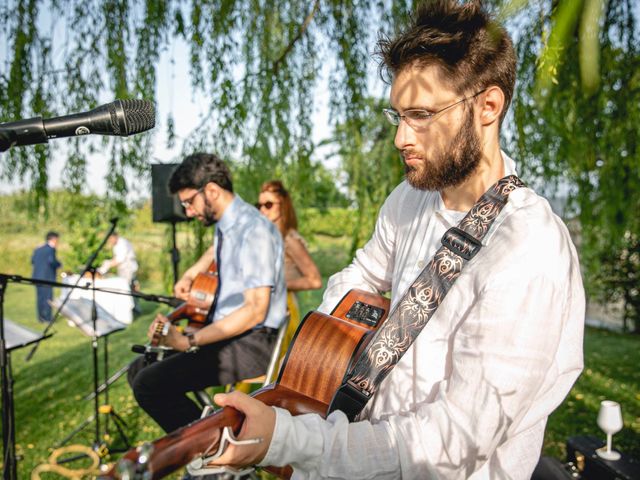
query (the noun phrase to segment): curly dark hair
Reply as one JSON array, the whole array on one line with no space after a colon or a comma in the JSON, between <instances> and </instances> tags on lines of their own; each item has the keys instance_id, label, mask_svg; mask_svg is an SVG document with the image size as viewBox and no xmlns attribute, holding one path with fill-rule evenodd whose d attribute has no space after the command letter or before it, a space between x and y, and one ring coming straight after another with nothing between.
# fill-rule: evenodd
<instances>
[{"instance_id":1,"label":"curly dark hair","mask_svg":"<svg viewBox=\"0 0 640 480\"><path fill-rule=\"evenodd\" d=\"M495 84L503 91L505 98L505 105L499 120L503 120L513 95L516 73L516 58L512 42L506 30L494 20L482 5L481 0L474 0L464 3L454 0L433 0L425 2L418 7L408 26L393 39L385 36L380 37L377 44L376 54L380 60L380 75L384 82L391 83L392 78L406 67L411 66L425 67L431 65L438 65L445 80L450 83L461 96L469 92L475 93Z\"/></svg>"},{"instance_id":2,"label":"curly dark hair","mask_svg":"<svg viewBox=\"0 0 640 480\"><path fill-rule=\"evenodd\" d=\"M215 183L227 191L233 192L233 187L231 174L227 166L217 155L199 152L189 155L183 161L174 171L171 176L169 182L169 191L174 194L181 190L188 188L200 189L210 182Z\"/></svg>"}]
</instances>

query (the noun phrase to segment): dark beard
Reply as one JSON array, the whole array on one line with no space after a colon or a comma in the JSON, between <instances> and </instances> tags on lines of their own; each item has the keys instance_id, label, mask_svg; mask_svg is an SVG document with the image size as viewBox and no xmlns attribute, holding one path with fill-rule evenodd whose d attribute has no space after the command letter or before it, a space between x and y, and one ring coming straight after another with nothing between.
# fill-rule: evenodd
<instances>
[{"instance_id":1,"label":"dark beard","mask_svg":"<svg viewBox=\"0 0 640 480\"><path fill-rule=\"evenodd\" d=\"M419 167L411 167L405 164L405 172L408 183L416 189L432 191L441 191L449 187L457 186L467 180L476 169L480 161L481 155L480 139L473 126L473 110L469 110L462 126L451 142L449 152L442 152L431 161L426 161Z\"/></svg>"},{"instance_id":2,"label":"dark beard","mask_svg":"<svg viewBox=\"0 0 640 480\"><path fill-rule=\"evenodd\" d=\"M205 195L204 200L205 208L203 214L202 224L207 227L215 224L217 221L214 215L213 209Z\"/></svg>"}]
</instances>

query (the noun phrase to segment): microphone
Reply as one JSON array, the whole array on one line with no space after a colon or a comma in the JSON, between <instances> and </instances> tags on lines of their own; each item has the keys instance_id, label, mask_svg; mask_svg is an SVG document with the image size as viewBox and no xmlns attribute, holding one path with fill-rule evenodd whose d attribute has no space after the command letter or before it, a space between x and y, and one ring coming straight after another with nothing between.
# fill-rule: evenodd
<instances>
[{"instance_id":1,"label":"microphone","mask_svg":"<svg viewBox=\"0 0 640 480\"><path fill-rule=\"evenodd\" d=\"M119 217L114 217L110 219L110 223L114 225L119 221Z\"/></svg>"},{"instance_id":2,"label":"microphone","mask_svg":"<svg viewBox=\"0 0 640 480\"><path fill-rule=\"evenodd\" d=\"M135 344L131 346L131 351L135 353L142 354L147 353L147 347L144 345Z\"/></svg>"},{"instance_id":3,"label":"microphone","mask_svg":"<svg viewBox=\"0 0 640 480\"><path fill-rule=\"evenodd\" d=\"M58 138L91 134L126 136L143 132L155 127L155 110L153 104L147 100L125 99L106 104L86 112L45 119L38 117L14 122L0 123L0 130L8 131L12 141L4 150L12 146L20 146L47 143L49 138Z\"/></svg>"}]
</instances>

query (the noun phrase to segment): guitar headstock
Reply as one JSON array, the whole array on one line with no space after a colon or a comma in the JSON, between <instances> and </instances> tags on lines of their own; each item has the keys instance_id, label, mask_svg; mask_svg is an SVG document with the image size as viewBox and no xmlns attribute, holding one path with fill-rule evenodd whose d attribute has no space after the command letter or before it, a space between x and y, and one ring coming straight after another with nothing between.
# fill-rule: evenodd
<instances>
[{"instance_id":1,"label":"guitar headstock","mask_svg":"<svg viewBox=\"0 0 640 480\"><path fill-rule=\"evenodd\" d=\"M107 480L111 479L122 480L153 480L153 473L148 470L148 467L154 448L151 443L145 443L127 453L123 458L119 459L109 471L97 477L100 480Z\"/></svg>"}]
</instances>

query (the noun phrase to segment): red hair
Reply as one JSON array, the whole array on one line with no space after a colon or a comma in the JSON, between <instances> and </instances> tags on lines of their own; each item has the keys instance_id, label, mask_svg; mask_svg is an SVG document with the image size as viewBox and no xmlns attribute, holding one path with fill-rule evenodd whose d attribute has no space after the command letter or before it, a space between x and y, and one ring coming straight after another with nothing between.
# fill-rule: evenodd
<instances>
[{"instance_id":1,"label":"red hair","mask_svg":"<svg viewBox=\"0 0 640 480\"><path fill-rule=\"evenodd\" d=\"M279 198L282 217L282 220L280 228L282 236L285 237L288 232L292 230L296 230L298 226L297 221L297 217L289 193L285 188L281 181L277 180L272 180L264 183L261 188L260 193L267 192L273 193Z\"/></svg>"}]
</instances>

